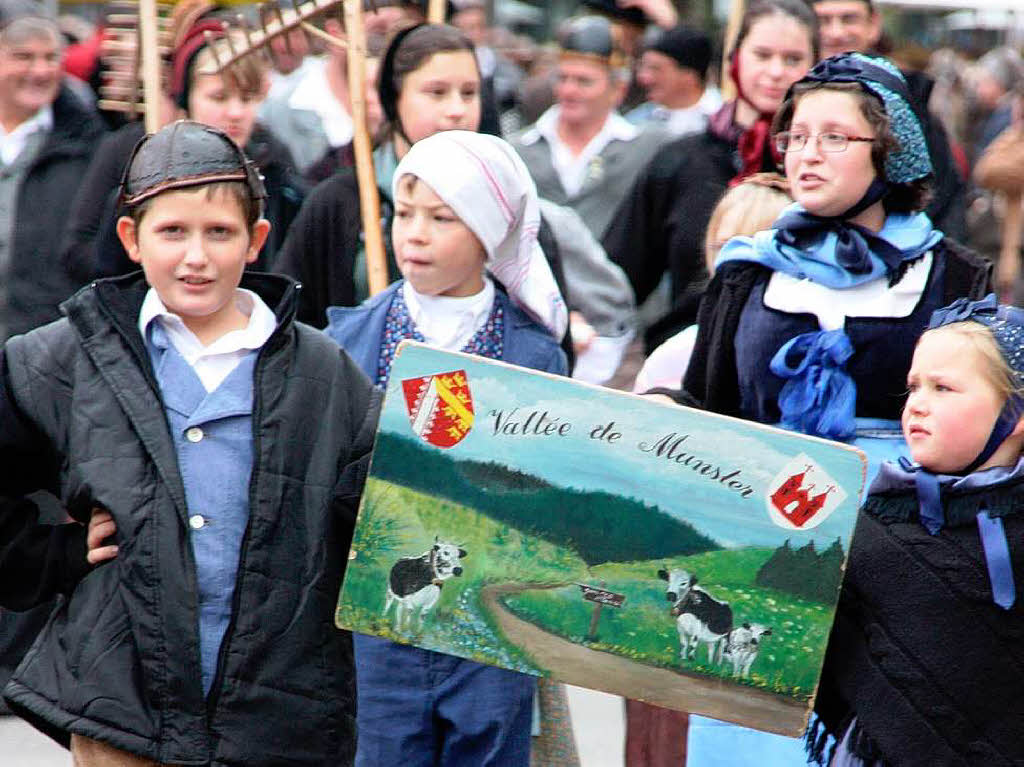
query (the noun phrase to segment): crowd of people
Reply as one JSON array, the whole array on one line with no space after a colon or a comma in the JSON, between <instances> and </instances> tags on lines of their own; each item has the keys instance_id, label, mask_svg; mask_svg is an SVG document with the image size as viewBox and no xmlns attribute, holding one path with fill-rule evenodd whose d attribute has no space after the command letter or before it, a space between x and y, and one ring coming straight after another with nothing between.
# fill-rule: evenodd
<instances>
[{"instance_id":1,"label":"crowd of people","mask_svg":"<svg viewBox=\"0 0 1024 767\"><path fill-rule=\"evenodd\" d=\"M578 765L562 687L513 672L333 628L333 616L384 390L397 344L406 338L857 446L869 457L869 491L852 545L816 705L804 739L787 738L627 700L626 765L1008 765L1024 762L1023 612L1015 584L1023 582L1024 312L1010 306L1022 293L1019 237L1008 236L1024 191L981 171L1024 125L1024 59L1008 46L969 61L940 50L921 68L890 44L872 0L750 0L730 41L682 18L671 0L583 0L546 47L489 27L487 2L449 2L449 24L426 23L424 2L380 1L366 11L367 82L352 94L341 21L325 20L326 39L296 30L221 72L214 45L249 46L214 0L182 0L173 9L159 131L151 135L102 98L104 24L75 38L33 0L0 0L0 486L0 677L5 709L70 749L74 765ZM355 159L354 99L364 101L382 219L365 224ZM384 236L389 286L372 296L367 275L368 226Z\"/></svg>"}]
</instances>

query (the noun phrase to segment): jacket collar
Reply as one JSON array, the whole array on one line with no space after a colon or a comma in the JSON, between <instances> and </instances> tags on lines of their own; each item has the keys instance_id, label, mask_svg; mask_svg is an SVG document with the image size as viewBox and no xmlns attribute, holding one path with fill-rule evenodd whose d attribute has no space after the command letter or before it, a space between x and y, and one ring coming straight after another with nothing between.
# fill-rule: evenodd
<instances>
[{"instance_id":1,"label":"jacket collar","mask_svg":"<svg viewBox=\"0 0 1024 767\"><path fill-rule=\"evenodd\" d=\"M127 275L95 281L61 304L61 310L83 338L88 338L98 330L98 323L105 319L113 324L121 334L140 350L144 348L137 324L139 315L148 287L142 272L137 271ZM294 320L301 284L283 275L244 271L240 287L256 292L272 310L277 321L277 328L271 339L278 335Z\"/></svg>"},{"instance_id":2,"label":"jacket collar","mask_svg":"<svg viewBox=\"0 0 1024 767\"><path fill-rule=\"evenodd\" d=\"M398 280L383 291L367 299L361 304L355 307L337 306L328 307L326 311L329 325L343 322L345 317L354 315L371 314L376 310L389 307L395 292L400 289L404 281ZM517 328L538 325L510 299L504 285L490 274L495 286L494 300L501 303L506 322Z\"/></svg>"}]
</instances>

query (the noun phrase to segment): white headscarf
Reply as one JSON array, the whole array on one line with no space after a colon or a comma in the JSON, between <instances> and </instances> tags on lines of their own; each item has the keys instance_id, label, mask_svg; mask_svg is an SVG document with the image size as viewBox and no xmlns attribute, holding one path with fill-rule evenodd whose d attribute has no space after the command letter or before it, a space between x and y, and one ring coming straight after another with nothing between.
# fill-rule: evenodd
<instances>
[{"instance_id":1,"label":"white headscarf","mask_svg":"<svg viewBox=\"0 0 1024 767\"><path fill-rule=\"evenodd\" d=\"M416 142L398 165L392 180L392 199L397 198L398 184L403 175L413 174L432 189L479 239L487 254L487 268L505 287L513 301L560 340L565 333L568 319L566 306L537 238L540 222L538 199L535 185L525 165L511 145L498 137L473 132L449 130L440 132Z\"/></svg>"}]
</instances>

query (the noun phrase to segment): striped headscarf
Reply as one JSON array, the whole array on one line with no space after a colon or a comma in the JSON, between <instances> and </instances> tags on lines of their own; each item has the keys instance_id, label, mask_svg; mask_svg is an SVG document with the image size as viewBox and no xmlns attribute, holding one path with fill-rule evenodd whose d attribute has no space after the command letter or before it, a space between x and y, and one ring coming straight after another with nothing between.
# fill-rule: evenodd
<instances>
[{"instance_id":1,"label":"striped headscarf","mask_svg":"<svg viewBox=\"0 0 1024 767\"><path fill-rule=\"evenodd\" d=\"M486 250L488 271L502 283L515 303L560 340L564 335L568 320L567 308L537 238L540 222L538 199L535 185L525 165L511 145L498 137L466 131L451 130L437 133L416 143L399 163L392 180L393 200L397 195L399 182L404 175L415 175L439 196L477 237Z\"/></svg>"}]
</instances>

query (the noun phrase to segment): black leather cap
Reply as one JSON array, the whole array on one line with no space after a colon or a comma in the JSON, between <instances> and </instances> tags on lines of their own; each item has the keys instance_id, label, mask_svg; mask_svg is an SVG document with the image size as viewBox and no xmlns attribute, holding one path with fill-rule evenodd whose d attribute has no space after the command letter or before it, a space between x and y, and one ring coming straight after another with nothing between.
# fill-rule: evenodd
<instances>
[{"instance_id":1,"label":"black leather cap","mask_svg":"<svg viewBox=\"0 0 1024 767\"><path fill-rule=\"evenodd\" d=\"M681 66L695 71L704 77L712 60L712 43L710 37L701 31L684 25L679 25L670 29L659 31L645 47L646 50L655 51L671 57Z\"/></svg>"},{"instance_id":2,"label":"black leather cap","mask_svg":"<svg viewBox=\"0 0 1024 767\"><path fill-rule=\"evenodd\" d=\"M241 181L246 183L254 199L264 200L267 196L260 174L256 167L224 132L207 125L189 120L180 120L166 126L154 134L145 136L137 143L123 175L121 186L121 201L123 205L131 207L163 192L226 181Z\"/></svg>"},{"instance_id":3,"label":"black leather cap","mask_svg":"<svg viewBox=\"0 0 1024 767\"><path fill-rule=\"evenodd\" d=\"M560 47L564 53L579 54L609 61L618 53L616 47L611 22L602 16L584 16L570 20L562 30L560 38Z\"/></svg>"}]
</instances>

